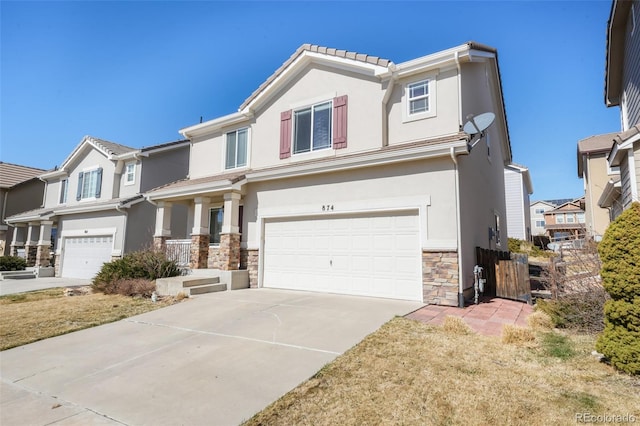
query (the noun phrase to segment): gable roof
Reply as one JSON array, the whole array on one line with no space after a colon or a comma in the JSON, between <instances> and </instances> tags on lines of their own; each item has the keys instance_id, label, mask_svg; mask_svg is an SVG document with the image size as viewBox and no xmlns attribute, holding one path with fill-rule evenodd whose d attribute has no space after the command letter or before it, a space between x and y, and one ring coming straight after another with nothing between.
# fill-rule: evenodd
<instances>
[{"instance_id":1,"label":"gable roof","mask_svg":"<svg viewBox=\"0 0 640 426\"><path fill-rule=\"evenodd\" d=\"M130 152L137 150L134 148L108 141L88 135L87 134L65 160L59 168L64 171L67 167L85 146L89 145L101 152L107 157L110 157L124 154Z\"/></svg>"},{"instance_id":2,"label":"gable roof","mask_svg":"<svg viewBox=\"0 0 640 426\"><path fill-rule=\"evenodd\" d=\"M31 167L13 164L0 161L0 188L8 188L41 175L46 170Z\"/></svg>"},{"instance_id":3,"label":"gable roof","mask_svg":"<svg viewBox=\"0 0 640 426\"><path fill-rule=\"evenodd\" d=\"M241 104L239 110L243 110L248 106L273 83L277 79L282 76L289 67L307 52L316 53L330 57L347 59L348 60L387 68L392 63L390 60L355 52L309 44L303 44L292 54L290 58L286 61Z\"/></svg>"},{"instance_id":4,"label":"gable roof","mask_svg":"<svg viewBox=\"0 0 640 426\"><path fill-rule=\"evenodd\" d=\"M593 135L578 141L577 148L577 168L578 176L582 177L584 173L583 156L587 156L591 154L605 154L610 151L614 143L614 139L618 133L613 132L599 135Z\"/></svg>"},{"instance_id":5,"label":"gable roof","mask_svg":"<svg viewBox=\"0 0 640 426\"><path fill-rule=\"evenodd\" d=\"M515 172L521 175L527 190L527 194L533 194L533 186L530 173L528 168L524 166L515 163L511 163L505 166L505 170L510 170Z\"/></svg>"}]
</instances>

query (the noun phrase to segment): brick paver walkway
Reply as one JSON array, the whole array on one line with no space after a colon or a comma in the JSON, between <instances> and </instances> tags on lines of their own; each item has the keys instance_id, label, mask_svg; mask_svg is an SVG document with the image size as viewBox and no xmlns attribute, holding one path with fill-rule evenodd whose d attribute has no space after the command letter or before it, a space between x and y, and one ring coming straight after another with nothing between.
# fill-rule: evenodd
<instances>
[{"instance_id":1,"label":"brick paver walkway","mask_svg":"<svg viewBox=\"0 0 640 426\"><path fill-rule=\"evenodd\" d=\"M412 319L435 325L441 325L447 315L462 317L465 322L476 332L483 335L496 336L500 336L503 324L510 324L524 327L527 325L526 320L527 316L533 312L533 307L523 302L495 298L491 299L484 299L477 305L472 304L463 308L432 305L428 305L409 314L405 317Z\"/></svg>"}]
</instances>

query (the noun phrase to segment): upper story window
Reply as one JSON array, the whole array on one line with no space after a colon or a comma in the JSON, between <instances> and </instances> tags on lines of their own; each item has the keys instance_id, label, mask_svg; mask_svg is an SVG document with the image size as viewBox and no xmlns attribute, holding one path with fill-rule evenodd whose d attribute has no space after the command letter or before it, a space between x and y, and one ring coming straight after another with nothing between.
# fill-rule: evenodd
<instances>
[{"instance_id":1,"label":"upper story window","mask_svg":"<svg viewBox=\"0 0 640 426\"><path fill-rule=\"evenodd\" d=\"M569 223L573 223L575 222L575 218L573 214L567 214L566 217L566 222Z\"/></svg>"},{"instance_id":2,"label":"upper story window","mask_svg":"<svg viewBox=\"0 0 640 426\"><path fill-rule=\"evenodd\" d=\"M545 221L543 220L536 220L535 223L536 227L539 228L544 228L545 226Z\"/></svg>"},{"instance_id":3,"label":"upper story window","mask_svg":"<svg viewBox=\"0 0 640 426\"><path fill-rule=\"evenodd\" d=\"M79 173L78 183L77 200L100 198L102 178L102 168L97 168L95 169Z\"/></svg>"},{"instance_id":4,"label":"upper story window","mask_svg":"<svg viewBox=\"0 0 640 426\"><path fill-rule=\"evenodd\" d=\"M429 80L422 80L408 85L408 97L409 115L425 112L429 112Z\"/></svg>"},{"instance_id":5,"label":"upper story window","mask_svg":"<svg viewBox=\"0 0 640 426\"><path fill-rule=\"evenodd\" d=\"M579 223L585 223L585 213L584 213L581 212L576 214L578 222Z\"/></svg>"},{"instance_id":6,"label":"upper story window","mask_svg":"<svg viewBox=\"0 0 640 426\"><path fill-rule=\"evenodd\" d=\"M330 101L314 105L310 107L294 111L294 131L293 150L294 154L309 152L322 149L330 148L332 143L332 102Z\"/></svg>"},{"instance_id":7,"label":"upper story window","mask_svg":"<svg viewBox=\"0 0 640 426\"><path fill-rule=\"evenodd\" d=\"M60 189L59 204L64 204L67 202L68 188L68 179L62 179L60 182Z\"/></svg>"},{"instance_id":8,"label":"upper story window","mask_svg":"<svg viewBox=\"0 0 640 426\"><path fill-rule=\"evenodd\" d=\"M406 104L403 108L403 121L411 121L436 116L435 79L435 75L420 80L406 83L404 87L404 95Z\"/></svg>"},{"instance_id":9,"label":"upper story window","mask_svg":"<svg viewBox=\"0 0 640 426\"><path fill-rule=\"evenodd\" d=\"M559 224L563 224L564 222L564 214L556 214L556 223Z\"/></svg>"},{"instance_id":10,"label":"upper story window","mask_svg":"<svg viewBox=\"0 0 640 426\"><path fill-rule=\"evenodd\" d=\"M248 128L244 128L226 134L226 157L225 168L228 169L243 167L247 165L248 137Z\"/></svg>"},{"instance_id":11,"label":"upper story window","mask_svg":"<svg viewBox=\"0 0 640 426\"><path fill-rule=\"evenodd\" d=\"M535 210L535 214L544 214L545 210L542 208L536 208Z\"/></svg>"},{"instance_id":12,"label":"upper story window","mask_svg":"<svg viewBox=\"0 0 640 426\"><path fill-rule=\"evenodd\" d=\"M134 183L135 182L135 178L136 164L134 163L127 163L125 167L125 185L130 185Z\"/></svg>"}]
</instances>

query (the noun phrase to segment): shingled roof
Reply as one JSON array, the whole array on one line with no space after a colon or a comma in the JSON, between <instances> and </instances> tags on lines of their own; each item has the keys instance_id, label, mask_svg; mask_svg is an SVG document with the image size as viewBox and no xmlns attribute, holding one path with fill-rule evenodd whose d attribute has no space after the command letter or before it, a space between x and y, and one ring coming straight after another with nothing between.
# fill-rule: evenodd
<instances>
[{"instance_id":1,"label":"shingled roof","mask_svg":"<svg viewBox=\"0 0 640 426\"><path fill-rule=\"evenodd\" d=\"M30 167L8 163L0 162L0 188L8 188L22 182L29 180L38 176L45 172L45 170L37 168Z\"/></svg>"}]
</instances>

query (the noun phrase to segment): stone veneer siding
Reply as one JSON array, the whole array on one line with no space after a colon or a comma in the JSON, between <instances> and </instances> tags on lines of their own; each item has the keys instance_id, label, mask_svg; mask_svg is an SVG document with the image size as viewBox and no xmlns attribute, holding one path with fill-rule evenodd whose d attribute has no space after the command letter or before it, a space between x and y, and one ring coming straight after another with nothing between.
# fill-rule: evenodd
<instances>
[{"instance_id":1,"label":"stone veneer siding","mask_svg":"<svg viewBox=\"0 0 640 426\"><path fill-rule=\"evenodd\" d=\"M161 236L159 237L157 236L153 238L153 244L154 250L155 250L166 253L166 241L170 238L168 237Z\"/></svg>"},{"instance_id":2,"label":"stone veneer siding","mask_svg":"<svg viewBox=\"0 0 640 426\"><path fill-rule=\"evenodd\" d=\"M61 253L55 255L54 266L54 276L60 278L61 276L61 261L62 255Z\"/></svg>"},{"instance_id":3,"label":"stone veneer siding","mask_svg":"<svg viewBox=\"0 0 640 426\"><path fill-rule=\"evenodd\" d=\"M240 265L240 243L241 235L230 233L228 234L220 234L220 245L218 259L220 270L238 270Z\"/></svg>"},{"instance_id":4,"label":"stone veneer siding","mask_svg":"<svg viewBox=\"0 0 640 426\"><path fill-rule=\"evenodd\" d=\"M210 246L208 251L208 255L207 268L210 269L220 269L219 264L220 266L219 259L219 246Z\"/></svg>"},{"instance_id":5,"label":"stone veneer siding","mask_svg":"<svg viewBox=\"0 0 640 426\"><path fill-rule=\"evenodd\" d=\"M35 261L37 266L43 267L47 267L51 265L50 258L51 253L49 245L39 245L37 246L36 259Z\"/></svg>"},{"instance_id":6,"label":"stone veneer siding","mask_svg":"<svg viewBox=\"0 0 640 426\"><path fill-rule=\"evenodd\" d=\"M458 255L457 251L422 251L423 294L423 303L450 306L458 306L458 288L459 282L458 259Z\"/></svg>"},{"instance_id":7,"label":"stone veneer siding","mask_svg":"<svg viewBox=\"0 0 640 426\"><path fill-rule=\"evenodd\" d=\"M258 288L258 268L259 250L255 249L250 250L248 249L241 249L241 256L240 269L244 270L248 270L249 278L249 284L250 288Z\"/></svg>"},{"instance_id":8,"label":"stone veneer siding","mask_svg":"<svg viewBox=\"0 0 640 426\"><path fill-rule=\"evenodd\" d=\"M29 267L31 267L36 266L37 250L38 247L35 245L25 245L25 256L28 268Z\"/></svg>"},{"instance_id":9,"label":"stone veneer siding","mask_svg":"<svg viewBox=\"0 0 640 426\"><path fill-rule=\"evenodd\" d=\"M190 269L206 269L207 267L209 250L209 235L191 235Z\"/></svg>"}]
</instances>

